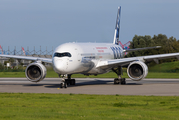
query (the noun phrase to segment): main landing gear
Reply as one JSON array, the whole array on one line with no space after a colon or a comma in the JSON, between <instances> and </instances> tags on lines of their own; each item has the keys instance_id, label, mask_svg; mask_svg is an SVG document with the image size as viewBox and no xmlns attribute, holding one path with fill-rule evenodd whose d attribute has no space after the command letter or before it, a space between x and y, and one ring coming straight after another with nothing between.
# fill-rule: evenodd
<instances>
[{"instance_id":1,"label":"main landing gear","mask_svg":"<svg viewBox=\"0 0 179 120\"><path fill-rule=\"evenodd\" d=\"M67 74L67 79L65 79L66 77L66 75L62 75L62 83L60 85L61 88L67 88L67 85L75 85L76 82L75 79L71 79L71 74L69 74L68 76Z\"/></svg>"},{"instance_id":2,"label":"main landing gear","mask_svg":"<svg viewBox=\"0 0 179 120\"><path fill-rule=\"evenodd\" d=\"M120 67L114 68L111 70L116 73L118 76L119 77L114 79L114 84L119 84L120 82L121 85L125 85L126 83L126 79L121 77L122 75L122 67L118 66Z\"/></svg>"},{"instance_id":3,"label":"main landing gear","mask_svg":"<svg viewBox=\"0 0 179 120\"><path fill-rule=\"evenodd\" d=\"M122 78L118 79L120 78L115 78L114 80L114 84L118 84L121 83L121 85L125 85L126 83L126 82L125 78Z\"/></svg>"}]
</instances>

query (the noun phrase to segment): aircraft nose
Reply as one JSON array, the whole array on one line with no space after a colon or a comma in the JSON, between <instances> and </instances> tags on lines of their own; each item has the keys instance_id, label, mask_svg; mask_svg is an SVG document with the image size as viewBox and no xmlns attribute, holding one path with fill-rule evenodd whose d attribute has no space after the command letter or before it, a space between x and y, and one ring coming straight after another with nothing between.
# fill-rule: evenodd
<instances>
[{"instance_id":1,"label":"aircraft nose","mask_svg":"<svg viewBox=\"0 0 179 120\"><path fill-rule=\"evenodd\" d=\"M64 64L62 59L54 59L53 62L53 66L56 72L59 72L57 73L62 74L64 71L63 67L64 69Z\"/></svg>"}]
</instances>

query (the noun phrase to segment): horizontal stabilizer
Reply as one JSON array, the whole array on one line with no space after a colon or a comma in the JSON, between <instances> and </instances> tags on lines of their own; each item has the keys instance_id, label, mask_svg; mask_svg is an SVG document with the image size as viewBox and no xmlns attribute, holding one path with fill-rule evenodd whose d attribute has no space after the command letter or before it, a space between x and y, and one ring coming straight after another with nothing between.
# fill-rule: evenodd
<instances>
[{"instance_id":1,"label":"horizontal stabilizer","mask_svg":"<svg viewBox=\"0 0 179 120\"><path fill-rule=\"evenodd\" d=\"M150 49L161 48L161 46L156 46L154 47L149 47L141 48L131 49L123 50L123 52L126 52L137 51Z\"/></svg>"}]
</instances>

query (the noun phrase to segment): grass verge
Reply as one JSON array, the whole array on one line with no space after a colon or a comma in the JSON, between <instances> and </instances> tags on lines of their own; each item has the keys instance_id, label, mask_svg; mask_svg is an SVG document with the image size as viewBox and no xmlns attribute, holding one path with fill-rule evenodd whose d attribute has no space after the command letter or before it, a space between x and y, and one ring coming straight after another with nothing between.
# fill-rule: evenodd
<instances>
[{"instance_id":1,"label":"grass verge","mask_svg":"<svg viewBox=\"0 0 179 120\"><path fill-rule=\"evenodd\" d=\"M179 78L179 74L177 73L172 73L156 72L149 72L146 78ZM85 76L81 74L75 74L71 76L74 78L115 78L118 76L113 72L109 72L109 73L97 75L97 76L92 75L90 76ZM3 78L3 77L8 78L19 78L17 77L21 78L26 77L24 72L0 72L0 77ZM47 78L58 78L58 75L53 71L48 71L46 77ZM123 77L125 78L129 78L126 72L124 72Z\"/></svg>"},{"instance_id":2,"label":"grass verge","mask_svg":"<svg viewBox=\"0 0 179 120\"><path fill-rule=\"evenodd\" d=\"M64 119L68 120L69 119L78 120L83 119L87 120L114 119L142 119L140 120L147 119L153 119L157 120L162 119L170 119L174 120L179 118L179 97L173 96L132 96L110 95L83 95L77 94L79 95L73 94L41 94L19 93L0 93L1 98L0 101L0 119L27 120L36 119L40 120L51 119L55 120L56 119Z\"/></svg>"}]
</instances>

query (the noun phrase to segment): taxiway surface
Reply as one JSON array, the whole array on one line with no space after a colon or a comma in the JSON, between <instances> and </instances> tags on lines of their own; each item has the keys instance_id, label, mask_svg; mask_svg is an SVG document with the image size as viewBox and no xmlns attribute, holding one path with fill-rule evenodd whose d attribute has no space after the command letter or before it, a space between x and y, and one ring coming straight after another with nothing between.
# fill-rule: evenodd
<instances>
[{"instance_id":1,"label":"taxiway surface","mask_svg":"<svg viewBox=\"0 0 179 120\"><path fill-rule=\"evenodd\" d=\"M122 95L142 95L169 96L179 96L179 79L145 79L141 81L133 81L129 79L126 80L127 84L125 85L114 85L113 83L113 79L109 78L76 78L76 85L74 86L70 86L70 85L65 89L66 88L61 89L60 86L61 79L59 78L45 78L44 80L37 83L33 83L29 81L25 78L0 78L0 92L22 93L54 93L71 94L69 93L78 94L96 94L113 95L117 94Z\"/></svg>"}]
</instances>

